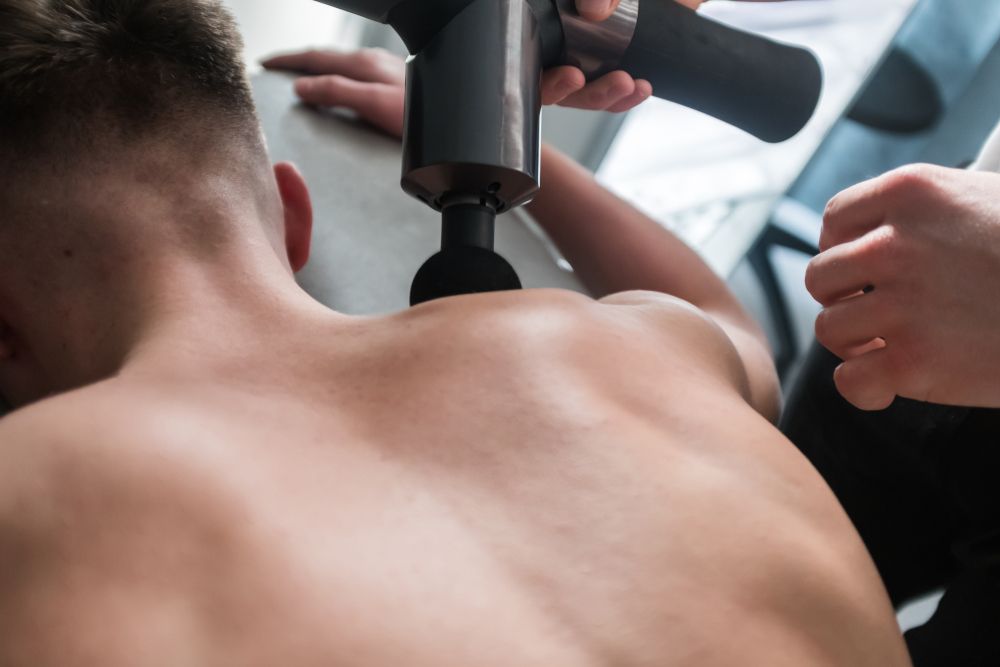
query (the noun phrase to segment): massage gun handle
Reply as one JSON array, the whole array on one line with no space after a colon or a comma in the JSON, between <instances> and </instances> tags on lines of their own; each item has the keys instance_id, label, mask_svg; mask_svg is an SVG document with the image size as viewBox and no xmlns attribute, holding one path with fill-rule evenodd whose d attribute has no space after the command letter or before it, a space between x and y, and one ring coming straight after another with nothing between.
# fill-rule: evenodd
<instances>
[{"instance_id":1,"label":"massage gun handle","mask_svg":"<svg viewBox=\"0 0 1000 667\"><path fill-rule=\"evenodd\" d=\"M704 17L672 0L643 0L640 4L636 34L619 67L638 79L651 81L656 96L700 111L744 130L765 141L775 143L791 138L803 128L815 112L822 86L822 72L814 55L807 50L777 43L762 37L728 27Z\"/></svg>"}]
</instances>

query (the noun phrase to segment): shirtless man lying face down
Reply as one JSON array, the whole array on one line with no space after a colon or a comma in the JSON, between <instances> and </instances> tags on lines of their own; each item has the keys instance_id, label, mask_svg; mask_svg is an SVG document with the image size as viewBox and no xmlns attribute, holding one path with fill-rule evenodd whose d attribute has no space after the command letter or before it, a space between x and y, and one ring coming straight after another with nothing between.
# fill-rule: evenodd
<instances>
[{"instance_id":1,"label":"shirtless man lying face down","mask_svg":"<svg viewBox=\"0 0 1000 667\"><path fill-rule=\"evenodd\" d=\"M360 667L894 666L909 664L887 597L859 538L818 475L768 421L777 414L777 383L761 334L710 270L663 229L597 186L587 174L556 154L546 155L546 188L533 210L600 301L553 290L448 299L387 317L348 317L326 309L300 290L292 276L307 260L312 222L307 188L293 166L269 164L243 72L234 24L215 0L0 0L0 390L19 410L0 421L0 665L7 667L285 666ZM374 63L372 53L350 59L358 79ZM394 83L377 81L380 104L399 92Z\"/></svg>"}]
</instances>

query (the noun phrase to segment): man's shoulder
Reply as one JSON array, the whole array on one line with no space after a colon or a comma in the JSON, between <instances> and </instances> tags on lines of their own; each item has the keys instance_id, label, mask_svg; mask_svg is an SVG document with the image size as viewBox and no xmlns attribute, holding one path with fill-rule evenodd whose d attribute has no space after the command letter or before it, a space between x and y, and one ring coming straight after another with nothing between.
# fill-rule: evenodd
<instances>
[{"instance_id":1,"label":"man's shoulder","mask_svg":"<svg viewBox=\"0 0 1000 667\"><path fill-rule=\"evenodd\" d=\"M525 290L464 295L428 302L390 317L408 319L425 319L436 318L471 321L509 316L516 316L522 313L535 313L543 311L554 315L560 313L580 313L597 303L589 297L572 291L558 289L527 289Z\"/></svg>"},{"instance_id":2,"label":"man's shoulder","mask_svg":"<svg viewBox=\"0 0 1000 667\"><path fill-rule=\"evenodd\" d=\"M466 339L478 347L490 343L493 353L505 349L541 360L556 361L563 359L579 370L590 368L618 375L624 374L663 378L668 371L683 365L689 372L722 377L733 386L741 387L746 384L746 374L738 352L729 336L711 316L684 300L661 293L638 291L618 294L599 301L576 293L562 290L527 290L522 292L470 296L444 300L424 310L417 309L401 316L411 320L427 319L434 331L444 324L451 341ZM435 335L418 327L417 335L423 337Z\"/></svg>"},{"instance_id":3,"label":"man's shoulder","mask_svg":"<svg viewBox=\"0 0 1000 667\"><path fill-rule=\"evenodd\" d=\"M97 386L48 399L15 412L0 420L0 540L12 522L22 524L52 519L69 520L91 500L112 503L152 480L174 457L165 456L166 448L153 427L153 412L147 401L109 387Z\"/></svg>"},{"instance_id":4,"label":"man's shoulder","mask_svg":"<svg viewBox=\"0 0 1000 667\"><path fill-rule=\"evenodd\" d=\"M450 323L460 322L473 326L485 325L489 327L509 325L525 329L536 329L542 332L564 334L560 325L588 335L606 329L631 328L637 323L645 324L652 320L659 325L671 324L677 329L715 327L710 317L688 302L672 296L655 292L635 291L618 294L599 300L574 292L558 289L533 289L519 292L508 292L463 296L429 303L396 316L411 319L417 318L446 320Z\"/></svg>"},{"instance_id":5,"label":"man's shoulder","mask_svg":"<svg viewBox=\"0 0 1000 667\"><path fill-rule=\"evenodd\" d=\"M595 338L604 333L616 336L628 333L642 337L648 333L658 338L673 337L680 343L698 346L714 343L716 347L729 341L726 334L709 315L684 300L661 293L640 291L622 293L598 300L570 291L554 289L537 289L524 291L459 297L430 303L397 316L412 321L417 319L480 330L486 330L509 335L513 330L522 336L547 335L565 339L567 335Z\"/></svg>"},{"instance_id":6,"label":"man's shoulder","mask_svg":"<svg viewBox=\"0 0 1000 667\"><path fill-rule=\"evenodd\" d=\"M428 340L447 340L452 348L467 346L483 351L540 354L549 342L585 339L594 340L602 325L597 302L580 294L559 289L532 289L523 291L468 295L434 301L391 316L380 329L423 344Z\"/></svg>"},{"instance_id":7,"label":"man's shoulder","mask_svg":"<svg viewBox=\"0 0 1000 667\"><path fill-rule=\"evenodd\" d=\"M11 413L0 420L0 456L8 460L13 456L65 444L84 442L99 447L143 418L143 402L123 391L117 391L106 382L46 399Z\"/></svg>"},{"instance_id":8,"label":"man's shoulder","mask_svg":"<svg viewBox=\"0 0 1000 667\"><path fill-rule=\"evenodd\" d=\"M0 665L12 660L4 650L16 651L20 641L30 642L21 650L61 652L83 641L79 629L82 619L120 609L123 604L134 610L122 625L135 624L151 606L131 595L142 596L149 586L163 585L162 600L175 593L172 587L185 585L209 555L230 537L229 522L234 504L226 490L217 490L210 466L190 454L196 449L169 426L178 412L158 411L150 398L113 388L96 387L53 398L13 413L0 421L0 617L8 622L0 625ZM40 649L37 636L14 629L27 627L53 627L49 643ZM62 624L64 618L75 618L76 625ZM122 633L140 632L132 625L130 631L116 626ZM16 664L37 664L30 660L14 660Z\"/></svg>"},{"instance_id":9,"label":"man's shoulder","mask_svg":"<svg viewBox=\"0 0 1000 667\"><path fill-rule=\"evenodd\" d=\"M15 567L8 562L24 552L35 553L48 547L57 533L53 527L74 525L85 503L86 490L104 489L117 464L106 466L106 461L116 461L110 444L114 439L115 426L104 419L107 409L100 392L81 390L42 401L14 412L0 420L0 562L12 566L5 569L9 572L24 569L24 562ZM0 593L13 583L0 578Z\"/></svg>"}]
</instances>

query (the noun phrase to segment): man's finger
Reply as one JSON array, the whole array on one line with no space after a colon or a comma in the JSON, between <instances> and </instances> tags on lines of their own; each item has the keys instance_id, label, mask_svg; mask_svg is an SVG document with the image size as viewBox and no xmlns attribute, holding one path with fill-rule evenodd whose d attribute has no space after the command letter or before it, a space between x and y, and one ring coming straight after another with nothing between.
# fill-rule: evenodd
<instances>
[{"instance_id":1,"label":"man's finger","mask_svg":"<svg viewBox=\"0 0 1000 667\"><path fill-rule=\"evenodd\" d=\"M820 239L820 250L825 251L840 244L849 242L860 237L883 223L887 214L886 205L877 180L857 185L842 192L832 199L827 206L824 216L823 228Z\"/></svg>"},{"instance_id":2,"label":"man's finger","mask_svg":"<svg viewBox=\"0 0 1000 667\"><path fill-rule=\"evenodd\" d=\"M846 400L859 409L867 411L884 410L891 406L896 397L894 371L895 367L891 358L891 348L885 347L847 361L836 369L834 379L837 389Z\"/></svg>"},{"instance_id":3,"label":"man's finger","mask_svg":"<svg viewBox=\"0 0 1000 667\"><path fill-rule=\"evenodd\" d=\"M636 82L625 71L617 71L606 75L588 85L583 89L569 96L561 102L561 106L592 110L606 110L611 108L630 97L636 90Z\"/></svg>"},{"instance_id":4,"label":"man's finger","mask_svg":"<svg viewBox=\"0 0 1000 667\"><path fill-rule=\"evenodd\" d=\"M895 331L895 311L886 304L885 293L873 292L838 302L823 310L816 319L816 337L821 344L842 359L846 360L858 355L859 350L870 344L874 340L892 338Z\"/></svg>"},{"instance_id":5,"label":"man's finger","mask_svg":"<svg viewBox=\"0 0 1000 667\"><path fill-rule=\"evenodd\" d=\"M635 90L632 95L627 97L621 101L609 108L608 111L614 113L621 113L629 111L643 103L652 96L653 92L652 84L644 80L637 80L635 83Z\"/></svg>"},{"instance_id":6,"label":"man's finger","mask_svg":"<svg viewBox=\"0 0 1000 667\"><path fill-rule=\"evenodd\" d=\"M403 117L403 99L397 86L377 83L365 83L337 75L302 78L295 82L295 91L305 103L324 107L336 107L350 109L369 122L394 135L401 136L403 130L401 121Z\"/></svg>"},{"instance_id":7,"label":"man's finger","mask_svg":"<svg viewBox=\"0 0 1000 667\"><path fill-rule=\"evenodd\" d=\"M302 72L305 66L305 57L307 52L297 52L295 53L273 55L261 60L261 65L268 69L277 69L297 71Z\"/></svg>"},{"instance_id":8,"label":"man's finger","mask_svg":"<svg viewBox=\"0 0 1000 667\"><path fill-rule=\"evenodd\" d=\"M340 75L364 82L395 84L401 83L400 72L395 67L391 68L373 51L340 52L331 50L312 50L298 53L276 56L263 61L262 65L268 69L285 70L318 75Z\"/></svg>"},{"instance_id":9,"label":"man's finger","mask_svg":"<svg viewBox=\"0 0 1000 667\"><path fill-rule=\"evenodd\" d=\"M544 105L554 105L562 102L571 95L583 89L586 84L586 79L582 71L576 67L564 66L554 68L544 73L542 83L542 101Z\"/></svg>"},{"instance_id":10,"label":"man's finger","mask_svg":"<svg viewBox=\"0 0 1000 667\"><path fill-rule=\"evenodd\" d=\"M336 73L334 72L321 72L322 66L329 63L336 66L336 62L330 62L335 60L332 55L339 52L329 51L309 50L300 52L272 56L261 61L261 65L267 69L285 70L307 74ZM345 60L348 53L339 53Z\"/></svg>"},{"instance_id":11,"label":"man's finger","mask_svg":"<svg viewBox=\"0 0 1000 667\"><path fill-rule=\"evenodd\" d=\"M880 234L878 229L858 239L835 247L821 254L810 262L806 275L806 288L816 301L827 307L843 299L872 288L885 287L884 281L888 274L888 270L884 262L878 261L883 244L892 240L885 234Z\"/></svg>"}]
</instances>

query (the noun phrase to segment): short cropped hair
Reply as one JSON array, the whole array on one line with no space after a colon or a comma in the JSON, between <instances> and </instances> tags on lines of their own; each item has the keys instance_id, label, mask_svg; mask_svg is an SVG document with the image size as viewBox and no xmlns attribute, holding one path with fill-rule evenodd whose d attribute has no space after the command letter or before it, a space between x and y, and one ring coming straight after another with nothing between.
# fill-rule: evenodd
<instances>
[{"instance_id":1,"label":"short cropped hair","mask_svg":"<svg viewBox=\"0 0 1000 667\"><path fill-rule=\"evenodd\" d=\"M196 134L257 130L256 114L242 60L243 43L233 18L218 0L0 0L0 154L34 156L98 146L111 137L126 142L174 129L178 120Z\"/></svg>"}]
</instances>

